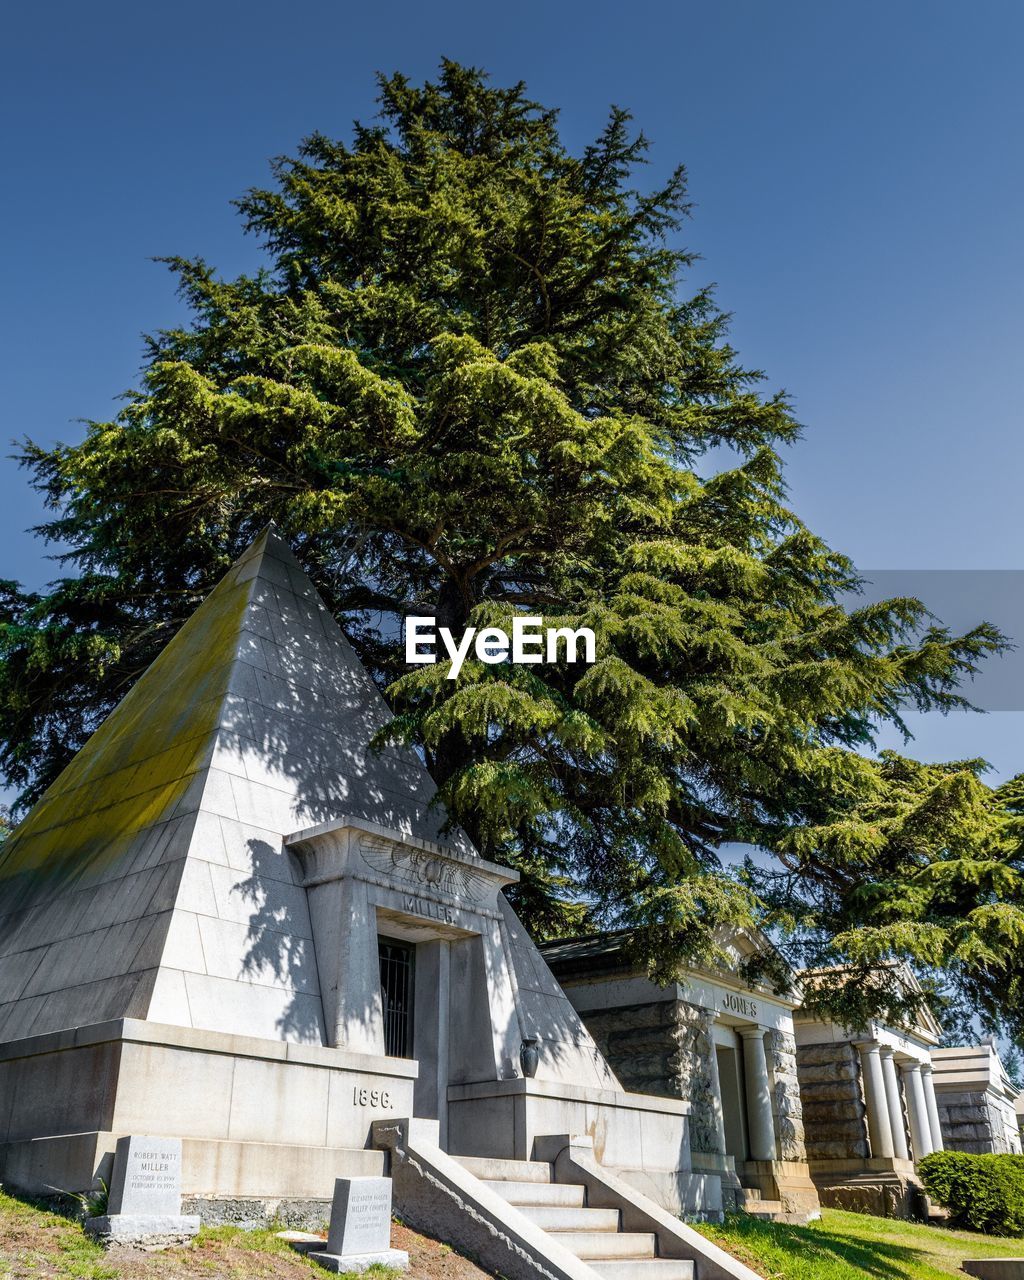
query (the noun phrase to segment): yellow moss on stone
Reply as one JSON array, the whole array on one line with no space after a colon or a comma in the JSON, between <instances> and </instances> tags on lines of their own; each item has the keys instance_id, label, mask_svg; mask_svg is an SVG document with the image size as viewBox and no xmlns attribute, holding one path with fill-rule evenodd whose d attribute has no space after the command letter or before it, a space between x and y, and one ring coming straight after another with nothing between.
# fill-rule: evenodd
<instances>
[{"instance_id":1,"label":"yellow moss on stone","mask_svg":"<svg viewBox=\"0 0 1024 1280\"><path fill-rule=\"evenodd\" d=\"M106 876L118 861L130 854L142 832L171 818L196 774L209 763L255 578L246 567L264 551L265 539L261 538L242 561L234 566L62 772L6 844L0 859L0 884L19 880L23 889L37 890L56 878L63 882Z\"/></svg>"}]
</instances>

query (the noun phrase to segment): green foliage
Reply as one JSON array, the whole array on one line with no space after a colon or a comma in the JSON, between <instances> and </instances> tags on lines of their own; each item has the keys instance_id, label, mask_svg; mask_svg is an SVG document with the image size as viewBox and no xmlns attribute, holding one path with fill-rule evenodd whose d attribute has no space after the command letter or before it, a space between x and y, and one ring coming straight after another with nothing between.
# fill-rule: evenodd
<instances>
[{"instance_id":1,"label":"green foliage","mask_svg":"<svg viewBox=\"0 0 1024 1280\"><path fill-rule=\"evenodd\" d=\"M975 1017L994 1031L1001 1015L1016 1036L1024 1030L1020 959L1024 945L1022 830L1018 780L993 790L981 782L982 761L924 765L887 751L854 785L833 789L828 807L781 831L775 847L779 862L769 867L748 862L746 880L787 937L788 952L820 971L808 999L858 1027L879 1007L895 1023L913 1017L922 1001L932 1004L955 1042L962 1043ZM923 980L924 992L878 980L879 968L898 956L908 957Z\"/></svg>"},{"instance_id":2,"label":"green foliage","mask_svg":"<svg viewBox=\"0 0 1024 1280\"><path fill-rule=\"evenodd\" d=\"M187 1245L124 1259L111 1254L84 1231L78 1211L70 1207L78 1197L63 1197L57 1202L18 1197L0 1190L0 1262L9 1264L7 1270L0 1266L4 1280L25 1277L58 1277L62 1280L124 1280L127 1269L133 1277L176 1277L203 1274L234 1277L322 1275L322 1269L308 1257L298 1254L271 1229L245 1230L236 1226L202 1227L197 1238ZM399 1273L388 1267L373 1267L373 1280L395 1280Z\"/></svg>"},{"instance_id":3,"label":"green foliage","mask_svg":"<svg viewBox=\"0 0 1024 1280\"><path fill-rule=\"evenodd\" d=\"M918 1163L918 1170L928 1193L935 1201L950 1211L953 1225L995 1235L1024 1236L1024 1155L986 1154L976 1155L952 1151L933 1152Z\"/></svg>"},{"instance_id":4,"label":"green foliage","mask_svg":"<svg viewBox=\"0 0 1024 1280\"><path fill-rule=\"evenodd\" d=\"M954 972L954 984L1019 968L1020 893L1011 830L971 766L951 767L941 783L914 764L865 760L878 722L900 723L902 710L961 707L960 682L1003 641L989 625L952 636L914 599L846 608L859 582L851 562L818 539L786 505L780 451L800 434L785 397L766 394L727 342L726 319L707 292L682 293L690 257L676 239L688 206L682 169L648 190L637 184L647 145L620 109L580 155L561 143L556 113L468 68L444 62L437 83L415 86L399 75L380 79L380 119L343 142L315 135L238 203L246 226L267 248L265 272L225 282L203 260L171 260L194 322L151 337L142 381L115 422L91 423L82 443L50 449L26 443L23 459L54 513L42 534L60 545L70 574L40 595L0 589L0 767L31 803L265 522L276 520L398 713L390 735L421 747L450 810L487 856L521 869L517 904L538 935L607 926L632 927L639 952L664 972L679 959L714 956L722 927L770 922L808 954L861 964L884 955ZM439 666L404 669L395 636L403 616L428 613L453 630L507 621L515 611L596 630L598 660L590 666L488 666L468 660L456 682ZM717 850L730 841L757 843L781 859L782 882L742 883L723 869ZM923 805L932 818L907 877L899 870L893 825ZM999 828L976 859L971 832L990 820ZM997 1018L1004 1004L997 984L984 987L983 1011Z\"/></svg>"},{"instance_id":5,"label":"green foliage","mask_svg":"<svg viewBox=\"0 0 1024 1280\"><path fill-rule=\"evenodd\" d=\"M1016 1045L1010 1045L1008 1050L1002 1054L1003 1067L1010 1082L1017 1092L1024 1090L1024 1058Z\"/></svg>"},{"instance_id":6,"label":"green foliage","mask_svg":"<svg viewBox=\"0 0 1024 1280\"><path fill-rule=\"evenodd\" d=\"M78 1206L83 1218L87 1219L93 1217L103 1216L107 1213L109 1200L109 1187L103 1179L98 1179L99 1186L88 1191L79 1193L69 1192L64 1193L72 1199Z\"/></svg>"}]
</instances>

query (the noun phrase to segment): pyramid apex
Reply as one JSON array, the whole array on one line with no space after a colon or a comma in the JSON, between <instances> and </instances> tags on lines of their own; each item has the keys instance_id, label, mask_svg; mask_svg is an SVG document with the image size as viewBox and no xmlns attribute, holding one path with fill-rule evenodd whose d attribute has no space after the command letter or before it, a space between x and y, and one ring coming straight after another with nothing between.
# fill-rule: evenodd
<instances>
[{"instance_id":1,"label":"pyramid apex","mask_svg":"<svg viewBox=\"0 0 1024 1280\"><path fill-rule=\"evenodd\" d=\"M269 521L234 561L228 572L228 577L249 565L257 562L262 563L266 557L284 564L292 571L292 575L299 574L310 589L314 589L307 575L298 560L290 543L274 521ZM243 576L261 576L262 570L257 568L255 572Z\"/></svg>"},{"instance_id":2,"label":"pyramid apex","mask_svg":"<svg viewBox=\"0 0 1024 1280\"><path fill-rule=\"evenodd\" d=\"M295 560L295 553L290 542L275 523L271 520L262 530L258 540L263 542L266 547L285 552L288 559Z\"/></svg>"},{"instance_id":3,"label":"pyramid apex","mask_svg":"<svg viewBox=\"0 0 1024 1280\"><path fill-rule=\"evenodd\" d=\"M291 549L287 541L283 536L276 522L270 520L262 527L238 558L238 560L242 560L254 553L264 548L271 543L284 545Z\"/></svg>"},{"instance_id":4,"label":"pyramid apex","mask_svg":"<svg viewBox=\"0 0 1024 1280\"><path fill-rule=\"evenodd\" d=\"M285 543L290 546L277 523L271 518L262 528L254 540L253 545L263 542L273 541Z\"/></svg>"}]
</instances>

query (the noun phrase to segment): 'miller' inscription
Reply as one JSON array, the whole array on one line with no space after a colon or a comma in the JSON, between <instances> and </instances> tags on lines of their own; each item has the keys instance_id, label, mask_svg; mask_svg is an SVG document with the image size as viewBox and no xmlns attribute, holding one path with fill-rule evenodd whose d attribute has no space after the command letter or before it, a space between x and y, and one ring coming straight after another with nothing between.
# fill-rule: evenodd
<instances>
[{"instance_id":1,"label":"'miller' inscription","mask_svg":"<svg viewBox=\"0 0 1024 1280\"><path fill-rule=\"evenodd\" d=\"M404 900L404 907L406 911L450 924L455 924L455 913L453 908L440 904L410 896L406 896Z\"/></svg>"}]
</instances>

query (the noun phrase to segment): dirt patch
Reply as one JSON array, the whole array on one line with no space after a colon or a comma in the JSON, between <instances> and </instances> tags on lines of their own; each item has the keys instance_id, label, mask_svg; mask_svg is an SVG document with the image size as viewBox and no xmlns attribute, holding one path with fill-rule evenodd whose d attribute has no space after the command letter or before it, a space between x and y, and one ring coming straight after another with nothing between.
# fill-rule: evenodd
<instances>
[{"instance_id":1,"label":"dirt patch","mask_svg":"<svg viewBox=\"0 0 1024 1280\"><path fill-rule=\"evenodd\" d=\"M410 1269L408 1274L412 1280L490 1280L490 1273L484 1271L469 1259L455 1251L451 1246L419 1234L397 1222L393 1227L392 1238L393 1247L407 1251L410 1259Z\"/></svg>"}]
</instances>

